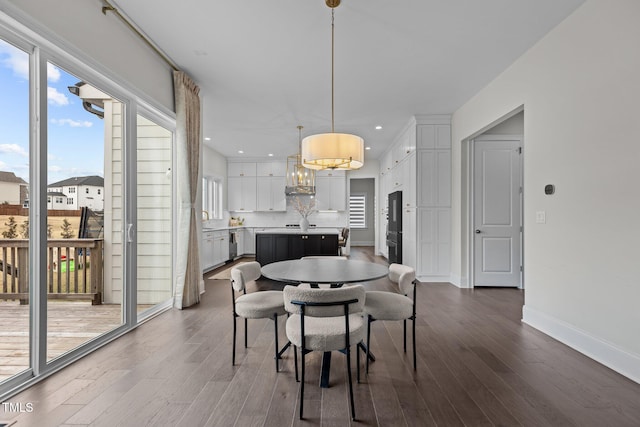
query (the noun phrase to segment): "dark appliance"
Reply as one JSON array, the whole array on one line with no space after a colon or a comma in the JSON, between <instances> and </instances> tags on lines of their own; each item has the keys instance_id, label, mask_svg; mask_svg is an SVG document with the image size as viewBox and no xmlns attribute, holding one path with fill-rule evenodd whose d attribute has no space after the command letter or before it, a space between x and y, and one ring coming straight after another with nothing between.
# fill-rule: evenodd
<instances>
[{"instance_id":1,"label":"dark appliance","mask_svg":"<svg viewBox=\"0 0 640 427\"><path fill-rule=\"evenodd\" d=\"M230 230L229 237L229 258L230 260L234 260L237 256L238 255L237 250L238 252L237 245L237 231L235 230Z\"/></svg>"},{"instance_id":2,"label":"dark appliance","mask_svg":"<svg viewBox=\"0 0 640 427\"><path fill-rule=\"evenodd\" d=\"M402 263L402 191L396 191L388 195L388 210L387 237L388 255L389 263Z\"/></svg>"}]
</instances>

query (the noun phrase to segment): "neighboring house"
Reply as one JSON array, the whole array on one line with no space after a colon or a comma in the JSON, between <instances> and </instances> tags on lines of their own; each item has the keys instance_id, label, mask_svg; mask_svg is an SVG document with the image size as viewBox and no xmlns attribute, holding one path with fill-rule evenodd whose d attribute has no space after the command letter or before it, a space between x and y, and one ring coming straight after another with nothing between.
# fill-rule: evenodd
<instances>
[{"instance_id":1,"label":"neighboring house","mask_svg":"<svg viewBox=\"0 0 640 427\"><path fill-rule=\"evenodd\" d=\"M18 177L12 172L0 171L0 204L5 204L25 206L28 201L28 184L22 178Z\"/></svg>"},{"instance_id":2,"label":"neighboring house","mask_svg":"<svg viewBox=\"0 0 640 427\"><path fill-rule=\"evenodd\" d=\"M74 177L48 185L48 196L47 205L49 209L77 210L83 207L87 207L91 209L100 211L104 210L104 178L97 176L87 176L83 177ZM64 200L59 199L64 198Z\"/></svg>"},{"instance_id":3,"label":"neighboring house","mask_svg":"<svg viewBox=\"0 0 640 427\"><path fill-rule=\"evenodd\" d=\"M47 210L68 210L67 203L67 196L60 192L49 191L47 194Z\"/></svg>"}]
</instances>

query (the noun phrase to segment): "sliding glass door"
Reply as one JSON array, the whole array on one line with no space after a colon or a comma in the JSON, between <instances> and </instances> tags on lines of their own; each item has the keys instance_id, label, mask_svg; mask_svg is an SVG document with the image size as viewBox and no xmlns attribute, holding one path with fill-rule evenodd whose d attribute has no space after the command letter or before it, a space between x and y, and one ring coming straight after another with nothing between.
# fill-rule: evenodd
<instances>
[{"instance_id":1,"label":"sliding glass door","mask_svg":"<svg viewBox=\"0 0 640 427\"><path fill-rule=\"evenodd\" d=\"M122 181L124 104L101 88L51 62L46 63L47 82L47 238L47 362L123 325L123 273L122 226L124 222L122 204Z\"/></svg>"},{"instance_id":2,"label":"sliding glass door","mask_svg":"<svg viewBox=\"0 0 640 427\"><path fill-rule=\"evenodd\" d=\"M173 293L174 141L174 121L99 73L61 52L46 50L28 37L5 31L0 20L0 320L0 401L9 392L48 374L134 327L140 319L171 306Z\"/></svg>"},{"instance_id":3,"label":"sliding glass door","mask_svg":"<svg viewBox=\"0 0 640 427\"><path fill-rule=\"evenodd\" d=\"M0 381L4 381L30 368L29 348L30 312L27 275L28 263L28 246L30 231L28 206L29 200L29 107L30 69L28 52L0 39L0 101L0 321L3 326L0 330Z\"/></svg>"}]
</instances>

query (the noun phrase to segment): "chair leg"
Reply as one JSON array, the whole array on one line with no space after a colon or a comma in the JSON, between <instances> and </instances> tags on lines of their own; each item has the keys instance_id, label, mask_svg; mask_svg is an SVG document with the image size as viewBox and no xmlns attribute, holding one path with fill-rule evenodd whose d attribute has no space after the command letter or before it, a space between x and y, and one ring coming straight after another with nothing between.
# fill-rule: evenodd
<instances>
[{"instance_id":1,"label":"chair leg","mask_svg":"<svg viewBox=\"0 0 640 427\"><path fill-rule=\"evenodd\" d=\"M356 358L357 378L357 382L359 385L360 381L360 353L361 349L359 345L356 344Z\"/></svg>"},{"instance_id":2,"label":"chair leg","mask_svg":"<svg viewBox=\"0 0 640 427\"><path fill-rule=\"evenodd\" d=\"M248 346L248 319L245 318L244 321L244 345L246 349Z\"/></svg>"},{"instance_id":3,"label":"chair leg","mask_svg":"<svg viewBox=\"0 0 640 427\"><path fill-rule=\"evenodd\" d=\"M235 364L236 344L236 328L237 330L236 323L236 317L237 317L234 312L233 317L233 334L232 353L232 366L236 365Z\"/></svg>"},{"instance_id":4,"label":"chair leg","mask_svg":"<svg viewBox=\"0 0 640 427\"><path fill-rule=\"evenodd\" d=\"M277 314L274 314L273 320L274 320L275 340L275 358L276 372L279 372L279 366L278 361L279 357L278 352L279 352L278 339L278 331Z\"/></svg>"},{"instance_id":5,"label":"chair leg","mask_svg":"<svg viewBox=\"0 0 640 427\"><path fill-rule=\"evenodd\" d=\"M370 337L371 333L370 329L371 327L372 319L371 315L367 315L367 341L366 348L367 346L366 362L366 366L365 371L367 375L369 372L370 347Z\"/></svg>"},{"instance_id":6,"label":"chair leg","mask_svg":"<svg viewBox=\"0 0 640 427\"><path fill-rule=\"evenodd\" d=\"M406 333L406 319L404 319L403 322L403 344L404 352L406 353L407 342Z\"/></svg>"},{"instance_id":7,"label":"chair leg","mask_svg":"<svg viewBox=\"0 0 640 427\"><path fill-rule=\"evenodd\" d=\"M412 336L413 346L413 357L414 371L417 370L417 366L416 345L416 322L415 315L412 320L413 320Z\"/></svg>"},{"instance_id":8,"label":"chair leg","mask_svg":"<svg viewBox=\"0 0 640 427\"><path fill-rule=\"evenodd\" d=\"M355 421L356 417L355 412L355 408L353 390L352 380L351 365L351 350L350 346L346 348L347 355L347 366L348 376L349 388L350 400L352 420Z\"/></svg>"},{"instance_id":9,"label":"chair leg","mask_svg":"<svg viewBox=\"0 0 640 427\"><path fill-rule=\"evenodd\" d=\"M294 360L295 374L295 378L296 382L299 382L298 369L298 361L297 350L297 346L294 345L293 347L294 351Z\"/></svg>"},{"instance_id":10,"label":"chair leg","mask_svg":"<svg viewBox=\"0 0 640 427\"><path fill-rule=\"evenodd\" d=\"M300 348L301 356L301 371L300 394L300 404L299 419L303 420L303 407L304 395L305 373L305 352L304 348Z\"/></svg>"}]
</instances>

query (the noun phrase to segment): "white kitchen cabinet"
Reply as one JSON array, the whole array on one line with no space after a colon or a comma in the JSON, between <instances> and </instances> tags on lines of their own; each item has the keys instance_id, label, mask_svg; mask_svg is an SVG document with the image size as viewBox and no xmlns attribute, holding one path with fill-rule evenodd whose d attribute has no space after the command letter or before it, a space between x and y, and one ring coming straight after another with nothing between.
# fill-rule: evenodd
<instances>
[{"instance_id":1,"label":"white kitchen cabinet","mask_svg":"<svg viewBox=\"0 0 640 427\"><path fill-rule=\"evenodd\" d=\"M274 162L257 162L257 172L256 177L284 177L286 174L286 163L284 162L272 161Z\"/></svg>"},{"instance_id":2,"label":"white kitchen cabinet","mask_svg":"<svg viewBox=\"0 0 640 427\"><path fill-rule=\"evenodd\" d=\"M214 263L214 231L205 231L202 235L202 244L200 254L200 258L201 268L205 271L213 267Z\"/></svg>"},{"instance_id":3,"label":"white kitchen cabinet","mask_svg":"<svg viewBox=\"0 0 640 427\"><path fill-rule=\"evenodd\" d=\"M343 170L339 170L326 169L322 170L317 170L316 173L316 177L346 177L346 172Z\"/></svg>"},{"instance_id":4,"label":"white kitchen cabinet","mask_svg":"<svg viewBox=\"0 0 640 427\"><path fill-rule=\"evenodd\" d=\"M344 176L316 176L316 193L315 197L316 201L316 208L319 210L331 210L342 211L346 210L346 180Z\"/></svg>"},{"instance_id":5,"label":"white kitchen cabinet","mask_svg":"<svg viewBox=\"0 0 640 427\"><path fill-rule=\"evenodd\" d=\"M411 153L408 157L403 160L399 167L402 169L402 179L403 203L403 207L416 207L417 177L416 153Z\"/></svg>"},{"instance_id":6,"label":"white kitchen cabinet","mask_svg":"<svg viewBox=\"0 0 640 427\"><path fill-rule=\"evenodd\" d=\"M271 177L260 177L257 181L257 211L286 211L286 199L285 190L286 182L284 176L275 176Z\"/></svg>"},{"instance_id":7,"label":"white kitchen cabinet","mask_svg":"<svg viewBox=\"0 0 640 427\"><path fill-rule=\"evenodd\" d=\"M451 149L451 138L450 125L433 125L418 125L417 134L417 149Z\"/></svg>"},{"instance_id":8,"label":"white kitchen cabinet","mask_svg":"<svg viewBox=\"0 0 640 427\"><path fill-rule=\"evenodd\" d=\"M416 260L417 242L416 216L417 216L416 208L403 208L402 215L403 226L402 241L402 264L410 266L417 270Z\"/></svg>"},{"instance_id":9,"label":"white kitchen cabinet","mask_svg":"<svg viewBox=\"0 0 640 427\"><path fill-rule=\"evenodd\" d=\"M216 266L225 262L229 259L229 230L218 230L213 232L213 265Z\"/></svg>"},{"instance_id":10,"label":"white kitchen cabinet","mask_svg":"<svg viewBox=\"0 0 640 427\"><path fill-rule=\"evenodd\" d=\"M255 255L256 251L255 244L255 228L246 228L244 235L244 254L251 255Z\"/></svg>"},{"instance_id":11,"label":"white kitchen cabinet","mask_svg":"<svg viewBox=\"0 0 640 427\"><path fill-rule=\"evenodd\" d=\"M418 205L426 207L449 207L451 203L451 150L420 150L418 154L418 161L419 165L418 180L420 184L418 191Z\"/></svg>"},{"instance_id":12,"label":"white kitchen cabinet","mask_svg":"<svg viewBox=\"0 0 640 427\"><path fill-rule=\"evenodd\" d=\"M227 177L255 177L257 169L255 162L228 162L227 167Z\"/></svg>"},{"instance_id":13,"label":"white kitchen cabinet","mask_svg":"<svg viewBox=\"0 0 640 427\"><path fill-rule=\"evenodd\" d=\"M386 175L391 173L392 166L392 158L391 153L392 152L388 151L381 157L380 162L380 171L381 175Z\"/></svg>"},{"instance_id":14,"label":"white kitchen cabinet","mask_svg":"<svg viewBox=\"0 0 640 427\"><path fill-rule=\"evenodd\" d=\"M429 276L434 280L448 280L450 273L451 251L451 210L448 208L418 208L418 252L420 255L418 259L417 274L423 276Z\"/></svg>"},{"instance_id":15,"label":"white kitchen cabinet","mask_svg":"<svg viewBox=\"0 0 640 427\"><path fill-rule=\"evenodd\" d=\"M236 242L237 246L237 256L242 256L245 252L245 239L246 229L245 229L239 228L241 229L235 229Z\"/></svg>"},{"instance_id":16,"label":"white kitchen cabinet","mask_svg":"<svg viewBox=\"0 0 640 427\"><path fill-rule=\"evenodd\" d=\"M228 206L228 211L255 211L257 207L257 194L256 177L228 177L228 196L227 200Z\"/></svg>"}]
</instances>

